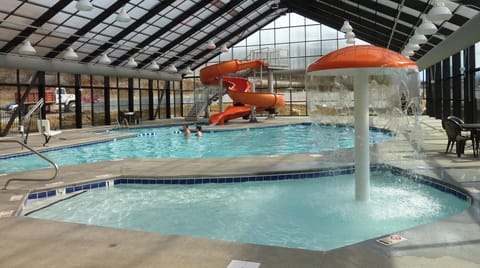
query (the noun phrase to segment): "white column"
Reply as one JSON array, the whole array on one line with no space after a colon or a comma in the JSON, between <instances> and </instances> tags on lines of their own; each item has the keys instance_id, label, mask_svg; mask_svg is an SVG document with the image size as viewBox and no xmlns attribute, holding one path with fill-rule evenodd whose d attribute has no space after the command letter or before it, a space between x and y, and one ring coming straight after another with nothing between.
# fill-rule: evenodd
<instances>
[{"instance_id":1,"label":"white column","mask_svg":"<svg viewBox=\"0 0 480 268\"><path fill-rule=\"evenodd\" d=\"M223 79L224 81L223 76L220 76L219 79L219 92L218 90L219 94L219 112L223 112Z\"/></svg>"},{"instance_id":2,"label":"white column","mask_svg":"<svg viewBox=\"0 0 480 268\"><path fill-rule=\"evenodd\" d=\"M250 122L257 122L256 115L256 107L253 105L251 105L250 118ZM253 94L256 90L256 88L255 79L249 79L250 85L251 83L251 87Z\"/></svg>"},{"instance_id":3,"label":"white column","mask_svg":"<svg viewBox=\"0 0 480 268\"><path fill-rule=\"evenodd\" d=\"M270 93L274 93L274 87L273 76L274 78L273 74L273 71L269 70L268 71L268 85L269 91Z\"/></svg>"},{"instance_id":4,"label":"white column","mask_svg":"<svg viewBox=\"0 0 480 268\"><path fill-rule=\"evenodd\" d=\"M368 76L366 71L360 69L354 77L354 114L355 136L355 196L357 201L369 201L370 181L370 167L369 144L369 112Z\"/></svg>"}]
</instances>

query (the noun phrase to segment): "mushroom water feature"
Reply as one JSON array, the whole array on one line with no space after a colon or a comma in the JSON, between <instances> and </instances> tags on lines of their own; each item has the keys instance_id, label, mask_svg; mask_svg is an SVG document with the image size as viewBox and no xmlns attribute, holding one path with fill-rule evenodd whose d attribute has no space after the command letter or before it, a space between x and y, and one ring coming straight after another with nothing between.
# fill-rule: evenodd
<instances>
[{"instance_id":1,"label":"mushroom water feature","mask_svg":"<svg viewBox=\"0 0 480 268\"><path fill-rule=\"evenodd\" d=\"M413 73L418 76L418 68L415 62L404 56L389 49L368 45L360 45L356 46L349 46L332 52L322 57L307 68L307 79L311 80L315 77L334 76L348 76L353 77L354 121L355 137L355 149L354 153L355 175L355 199L358 201L368 201L370 197L370 163L369 140L369 76L388 76L397 75L401 72L408 73ZM307 81L306 85L313 84ZM311 87L306 90L314 90Z\"/></svg>"}]
</instances>

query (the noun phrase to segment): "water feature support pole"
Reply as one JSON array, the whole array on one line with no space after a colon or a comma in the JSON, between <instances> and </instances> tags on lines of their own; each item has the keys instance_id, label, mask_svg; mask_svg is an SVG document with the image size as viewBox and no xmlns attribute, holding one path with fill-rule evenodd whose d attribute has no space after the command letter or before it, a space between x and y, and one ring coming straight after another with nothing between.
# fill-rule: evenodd
<instances>
[{"instance_id":1,"label":"water feature support pole","mask_svg":"<svg viewBox=\"0 0 480 268\"><path fill-rule=\"evenodd\" d=\"M357 201L369 201L370 181L370 167L369 144L369 109L368 105L369 101L368 82L368 75L366 70L360 68L354 76L354 116L355 138L355 197Z\"/></svg>"},{"instance_id":2,"label":"water feature support pole","mask_svg":"<svg viewBox=\"0 0 480 268\"><path fill-rule=\"evenodd\" d=\"M218 92L219 96L219 112L223 112L223 79L224 81L223 76L220 76L218 80L219 80L219 88Z\"/></svg>"}]
</instances>

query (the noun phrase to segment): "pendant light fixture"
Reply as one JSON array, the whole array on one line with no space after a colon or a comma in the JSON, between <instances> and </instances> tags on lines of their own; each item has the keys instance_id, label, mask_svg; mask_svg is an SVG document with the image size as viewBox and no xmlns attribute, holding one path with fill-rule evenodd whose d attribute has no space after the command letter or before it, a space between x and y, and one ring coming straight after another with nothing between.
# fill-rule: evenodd
<instances>
[{"instance_id":1,"label":"pendant light fixture","mask_svg":"<svg viewBox=\"0 0 480 268\"><path fill-rule=\"evenodd\" d=\"M446 20L450 19L452 15L451 11L445 6L445 1L443 0L434 0L434 2L433 6L428 13L427 16L428 19L433 22L439 24Z\"/></svg>"},{"instance_id":2,"label":"pendant light fixture","mask_svg":"<svg viewBox=\"0 0 480 268\"><path fill-rule=\"evenodd\" d=\"M160 68L156 61L152 61L150 65L147 67L149 70L153 70L154 71L161 69Z\"/></svg>"},{"instance_id":3,"label":"pendant light fixture","mask_svg":"<svg viewBox=\"0 0 480 268\"><path fill-rule=\"evenodd\" d=\"M117 15L116 20L117 22L126 23L130 22L131 20L130 16L128 14L125 9L125 7L124 7L119 11L121 12Z\"/></svg>"},{"instance_id":4,"label":"pendant light fixture","mask_svg":"<svg viewBox=\"0 0 480 268\"><path fill-rule=\"evenodd\" d=\"M34 55L36 54L36 50L35 49L31 44L29 40L25 40L23 43L23 44L19 49L19 53L23 55Z\"/></svg>"},{"instance_id":5,"label":"pendant light fixture","mask_svg":"<svg viewBox=\"0 0 480 268\"><path fill-rule=\"evenodd\" d=\"M422 17L422 22L415 31L416 34L429 35L431 35L435 33L438 29L424 14Z\"/></svg>"},{"instance_id":6,"label":"pendant light fixture","mask_svg":"<svg viewBox=\"0 0 480 268\"><path fill-rule=\"evenodd\" d=\"M80 11L89 11L93 10L93 6L90 2L89 0L78 0L77 5L76 3L76 8Z\"/></svg>"},{"instance_id":7,"label":"pendant light fixture","mask_svg":"<svg viewBox=\"0 0 480 268\"><path fill-rule=\"evenodd\" d=\"M407 57L413 56L414 55L414 51L405 49L403 50L402 50L401 54Z\"/></svg>"},{"instance_id":8,"label":"pendant light fixture","mask_svg":"<svg viewBox=\"0 0 480 268\"><path fill-rule=\"evenodd\" d=\"M207 48L213 50L211 49L215 49L216 47L216 46L213 40L211 39L210 39L207 44Z\"/></svg>"},{"instance_id":9,"label":"pendant light fixture","mask_svg":"<svg viewBox=\"0 0 480 268\"><path fill-rule=\"evenodd\" d=\"M64 59L67 60L77 60L78 58L78 54L74 51L72 47L68 47L64 55Z\"/></svg>"},{"instance_id":10,"label":"pendant light fixture","mask_svg":"<svg viewBox=\"0 0 480 268\"><path fill-rule=\"evenodd\" d=\"M223 44L220 49L220 50L222 53L226 53L230 51L229 50L226 45L227 44Z\"/></svg>"},{"instance_id":11,"label":"pendant light fixture","mask_svg":"<svg viewBox=\"0 0 480 268\"><path fill-rule=\"evenodd\" d=\"M353 29L349 22L350 21L345 20L340 30L341 32L345 33L353 31Z\"/></svg>"},{"instance_id":12,"label":"pendant light fixture","mask_svg":"<svg viewBox=\"0 0 480 268\"><path fill-rule=\"evenodd\" d=\"M102 53L102 54L99 60L98 59L98 63L107 65L111 63L111 61L107 54L106 53Z\"/></svg>"},{"instance_id":13,"label":"pendant light fixture","mask_svg":"<svg viewBox=\"0 0 480 268\"><path fill-rule=\"evenodd\" d=\"M168 66L165 70L166 72L175 73L178 71L174 64L172 64Z\"/></svg>"},{"instance_id":14,"label":"pendant light fixture","mask_svg":"<svg viewBox=\"0 0 480 268\"><path fill-rule=\"evenodd\" d=\"M420 46L417 44L416 44L409 42L405 47L406 50L416 51L420 49Z\"/></svg>"},{"instance_id":15,"label":"pendant light fixture","mask_svg":"<svg viewBox=\"0 0 480 268\"><path fill-rule=\"evenodd\" d=\"M193 74L193 70L192 72L191 68L189 64L183 71L182 73L186 75Z\"/></svg>"},{"instance_id":16,"label":"pendant light fixture","mask_svg":"<svg viewBox=\"0 0 480 268\"><path fill-rule=\"evenodd\" d=\"M423 35L415 33L410 39L411 44L412 43L419 44L423 44L427 42L428 41L426 37L424 36L426 35Z\"/></svg>"},{"instance_id":17,"label":"pendant light fixture","mask_svg":"<svg viewBox=\"0 0 480 268\"><path fill-rule=\"evenodd\" d=\"M138 65L134 58L135 57L129 57L129 59L126 65L127 67L136 68Z\"/></svg>"},{"instance_id":18,"label":"pendant light fixture","mask_svg":"<svg viewBox=\"0 0 480 268\"><path fill-rule=\"evenodd\" d=\"M344 34L344 38L348 39L355 38L355 33L354 35L353 31L349 31Z\"/></svg>"},{"instance_id":19,"label":"pendant light fixture","mask_svg":"<svg viewBox=\"0 0 480 268\"><path fill-rule=\"evenodd\" d=\"M354 37L352 38L347 38L346 41L347 44L353 44L351 45L355 44L355 38Z\"/></svg>"}]
</instances>

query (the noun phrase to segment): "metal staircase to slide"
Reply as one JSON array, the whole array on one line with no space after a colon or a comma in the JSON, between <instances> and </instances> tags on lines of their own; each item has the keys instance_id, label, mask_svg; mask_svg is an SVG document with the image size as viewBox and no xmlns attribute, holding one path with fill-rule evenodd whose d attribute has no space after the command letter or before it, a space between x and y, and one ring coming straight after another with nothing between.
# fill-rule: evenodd
<instances>
[{"instance_id":1,"label":"metal staircase to slide","mask_svg":"<svg viewBox=\"0 0 480 268\"><path fill-rule=\"evenodd\" d=\"M214 101L218 100L219 96L218 92L218 88L212 88L206 87L202 89L194 89L194 102L191 108L185 118L186 121L190 121L194 122L198 121L201 115L207 108L209 104Z\"/></svg>"}]
</instances>

